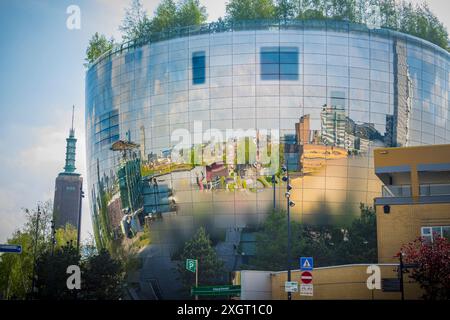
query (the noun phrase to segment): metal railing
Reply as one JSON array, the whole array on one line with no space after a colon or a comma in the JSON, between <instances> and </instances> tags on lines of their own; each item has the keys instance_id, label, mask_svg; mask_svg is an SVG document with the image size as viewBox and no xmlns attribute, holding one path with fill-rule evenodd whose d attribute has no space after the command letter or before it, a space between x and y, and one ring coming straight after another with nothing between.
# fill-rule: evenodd
<instances>
[{"instance_id":1,"label":"metal railing","mask_svg":"<svg viewBox=\"0 0 450 320\"><path fill-rule=\"evenodd\" d=\"M129 41L114 45L112 49L104 53L93 62L88 65L88 70L102 60L110 56L133 50L135 48L148 44L161 41L189 36L227 32L234 31L257 30L280 30L317 29L321 29L340 30L346 32L354 31L358 32L369 32L388 37L392 35L399 37L407 38L411 41L421 44L426 44L432 47L448 54L445 50L434 44L414 36L405 34L400 32L384 28L376 29L369 29L367 25L346 21L342 21L329 19L313 20L315 19L308 20L294 19L292 20L259 20L237 21L237 22L221 20L205 24L192 26L172 28L162 32L152 33Z\"/></svg>"}]
</instances>

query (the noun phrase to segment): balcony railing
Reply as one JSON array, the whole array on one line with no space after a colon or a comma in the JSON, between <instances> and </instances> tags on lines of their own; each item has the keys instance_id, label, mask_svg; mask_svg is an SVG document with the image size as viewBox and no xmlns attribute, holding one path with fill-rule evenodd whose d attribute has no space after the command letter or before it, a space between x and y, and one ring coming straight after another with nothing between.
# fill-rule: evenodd
<instances>
[{"instance_id":1,"label":"balcony railing","mask_svg":"<svg viewBox=\"0 0 450 320\"><path fill-rule=\"evenodd\" d=\"M435 196L450 195L450 184L420 184L419 196ZM412 197L411 189L411 185L386 185L382 187L382 197Z\"/></svg>"},{"instance_id":2,"label":"balcony railing","mask_svg":"<svg viewBox=\"0 0 450 320\"><path fill-rule=\"evenodd\" d=\"M411 185L386 185L382 187L382 196L385 197L411 197Z\"/></svg>"},{"instance_id":3,"label":"balcony railing","mask_svg":"<svg viewBox=\"0 0 450 320\"><path fill-rule=\"evenodd\" d=\"M420 196L433 196L450 195L450 184L421 184L420 187Z\"/></svg>"}]
</instances>

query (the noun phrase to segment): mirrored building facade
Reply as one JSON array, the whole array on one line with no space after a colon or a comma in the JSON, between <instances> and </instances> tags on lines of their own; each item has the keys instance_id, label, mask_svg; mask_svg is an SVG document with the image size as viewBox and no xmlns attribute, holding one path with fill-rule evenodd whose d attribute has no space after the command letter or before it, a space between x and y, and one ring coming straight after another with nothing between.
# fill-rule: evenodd
<instances>
[{"instance_id":1,"label":"mirrored building facade","mask_svg":"<svg viewBox=\"0 0 450 320\"><path fill-rule=\"evenodd\" d=\"M370 30L364 26L340 22L297 21L288 24L253 22L222 29L209 25L164 35L158 40L123 46L102 57L89 68L86 78L86 125L89 196L96 240L99 245L107 247L113 242L135 237L146 223L150 228L152 257L170 264L178 247L201 226L205 226L218 243L233 242L234 232L258 226L273 207L285 209L285 186L279 177L279 165L288 164L293 189L291 199L297 204L290 210L293 219L312 224L347 224L360 213L360 203L371 204L382 188L373 171L373 148L450 143L449 76L449 53L435 45L411 36L386 30ZM223 249L223 255L234 256L233 250ZM181 142L182 133L190 137ZM230 269L236 266L230 261Z\"/></svg>"}]
</instances>

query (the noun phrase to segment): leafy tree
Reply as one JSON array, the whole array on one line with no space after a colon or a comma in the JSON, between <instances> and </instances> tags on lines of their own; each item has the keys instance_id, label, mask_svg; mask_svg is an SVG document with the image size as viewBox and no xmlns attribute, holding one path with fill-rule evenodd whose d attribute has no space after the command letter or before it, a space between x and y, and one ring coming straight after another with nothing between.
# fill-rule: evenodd
<instances>
[{"instance_id":1,"label":"leafy tree","mask_svg":"<svg viewBox=\"0 0 450 320\"><path fill-rule=\"evenodd\" d=\"M151 31L156 33L157 32L161 32L165 30L173 28L177 26L177 8L176 3L172 0L162 0L155 11L154 16L151 22Z\"/></svg>"},{"instance_id":2,"label":"leafy tree","mask_svg":"<svg viewBox=\"0 0 450 320\"><path fill-rule=\"evenodd\" d=\"M396 5L395 0L382 0L379 6L380 10L380 16L381 24L383 27L395 30L398 28L398 12L396 8Z\"/></svg>"},{"instance_id":3,"label":"leafy tree","mask_svg":"<svg viewBox=\"0 0 450 320\"><path fill-rule=\"evenodd\" d=\"M37 261L36 270L36 274L37 278L36 283L37 292L33 296L38 299L74 299L76 296L76 291L69 290L67 287L66 282L68 275L66 272L68 266L73 265L79 265L80 258L73 242L68 242L62 247L47 251L40 255Z\"/></svg>"},{"instance_id":4,"label":"leafy tree","mask_svg":"<svg viewBox=\"0 0 450 320\"><path fill-rule=\"evenodd\" d=\"M151 23L142 4L141 4L140 0L132 0L130 7L126 8L124 20L123 19L122 24L118 29L123 33L122 37L124 41L127 41L148 36L151 28Z\"/></svg>"},{"instance_id":5,"label":"leafy tree","mask_svg":"<svg viewBox=\"0 0 450 320\"><path fill-rule=\"evenodd\" d=\"M6 253L0 256L0 292L5 299L25 299L31 288L31 283L33 263L33 239L29 233L25 233L17 230L12 237L6 242L9 244L15 244L22 245L23 252L20 254Z\"/></svg>"},{"instance_id":6,"label":"leafy tree","mask_svg":"<svg viewBox=\"0 0 450 320\"><path fill-rule=\"evenodd\" d=\"M321 0L305 0L300 2L299 7L297 19L324 19L326 16L326 8L325 3Z\"/></svg>"},{"instance_id":7,"label":"leafy tree","mask_svg":"<svg viewBox=\"0 0 450 320\"><path fill-rule=\"evenodd\" d=\"M31 291L31 282L35 252L37 257L43 252L50 248L51 223L52 215L52 205L51 201L39 203L40 210L39 225L37 222L37 209L30 210L24 209L26 221L22 229L15 231L13 235L7 241L8 244L17 244L22 246L22 254L5 253L0 256L0 293L6 299L25 299Z\"/></svg>"},{"instance_id":8,"label":"leafy tree","mask_svg":"<svg viewBox=\"0 0 450 320\"><path fill-rule=\"evenodd\" d=\"M346 241L342 241L337 248L338 263L373 263L377 262L377 243L376 220L376 215L374 210L370 207L360 204L361 215L360 218L354 220L348 230L346 230Z\"/></svg>"},{"instance_id":9,"label":"leafy tree","mask_svg":"<svg viewBox=\"0 0 450 320\"><path fill-rule=\"evenodd\" d=\"M103 249L96 255L92 256L82 264L83 273L82 284L80 295L81 298L90 300L94 299L99 300L116 300L120 298L122 294L122 287L124 276L123 271L123 267L119 260L113 259L107 250Z\"/></svg>"},{"instance_id":10,"label":"leafy tree","mask_svg":"<svg viewBox=\"0 0 450 320\"><path fill-rule=\"evenodd\" d=\"M205 23L207 18L206 8L203 6L201 6L199 0L184 0L180 5L177 11L177 23L179 27L198 25Z\"/></svg>"},{"instance_id":11,"label":"leafy tree","mask_svg":"<svg viewBox=\"0 0 450 320\"><path fill-rule=\"evenodd\" d=\"M181 280L185 289L188 289L195 284L195 274L185 269L185 263L186 259L198 259L198 273L199 285L210 285L222 282L224 271L223 262L218 257L212 245L210 238L205 229L201 226L191 240L186 242L180 256L180 262L177 267Z\"/></svg>"},{"instance_id":12,"label":"leafy tree","mask_svg":"<svg viewBox=\"0 0 450 320\"><path fill-rule=\"evenodd\" d=\"M114 44L114 41L112 37L109 41L104 35L100 35L96 32L92 37L89 42L88 48L86 50L86 56L85 60L86 62L85 66L86 66L91 63L92 63L99 57L106 52L112 49Z\"/></svg>"},{"instance_id":13,"label":"leafy tree","mask_svg":"<svg viewBox=\"0 0 450 320\"><path fill-rule=\"evenodd\" d=\"M287 261L287 225L286 214L283 212L277 212L273 211L267 218L265 221L261 231L256 234L256 251L255 258L251 260L251 265L257 269L268 270L285 270ZM292 220L291 227L291 233L292 239L299 239L300 231L300 225L296 222ZM292 241L292 252L298 252L298 241Z\"/></svg>"},{"instance_id":14,"label":"leafy tree","mask_svg":"<svg viewBox=\"0 0 450 320\"><path fill-rule=\"evenodd\" d=\"M325 266L348 263L375 262L377 258L375 213L372 208L361 205L361 217L354 220L351 226L345 230L332 226L325 226L303 225L291 219L291 267L296 267L299 256L314 256L317 266ZM251 267L266 270L285 270L287 263L287 217L285 212L272 212L265 221L261 229L256 235L256 255L251 261Z\"/></svg>"},{"instance_id":15,"label":"leafy tree","mask_svg":"<svg viewBox=\"0 0 450 320\"><path fill-rule=\"evenodd\" d=\"M276 10L275 6L271 0L230 0L226 5L226 18L232 21L254 20L263 19L272 19L276 17Z\"/></svg>"},{"instance_id":16,"label":"leafy tree","mask_svg":"<svg viewBox=\"0 0 450 320\"><path fill-rule=\"evenodd\" d=\"M327 15L332 17L333 19L338 20L355 21L356 17L356 0L332 0L327 8L328 9L328 13Z\"/></svg>"},{"instance_id":17,"label":"leafy tree","mask_svg":"<svg viewBox=\"0 0 450 320\"><path fill-rule=\"evenodd\" d=\"M294 0L276 0L276 16L279 20L286 21L295 18L297 15L298 5L298 1Z\"/></svg>"},{"instance_id":18,"label":"leafy tree","mask_svg":"<svg viewBox=\"0 0 450 320\"><path fill-rule=\"evenodd\" d=\"M448 239L440 237L435 237L432 243L427 243L423 237L403 246L401 250L404 256L404 262L410 264L417 264L418 268L413 268L411 272L410 277L419 283L424 292L423 298L427 300L436 300L440 299L445 300L450 300L450 243Z\"/></svg>"}]
</instances>

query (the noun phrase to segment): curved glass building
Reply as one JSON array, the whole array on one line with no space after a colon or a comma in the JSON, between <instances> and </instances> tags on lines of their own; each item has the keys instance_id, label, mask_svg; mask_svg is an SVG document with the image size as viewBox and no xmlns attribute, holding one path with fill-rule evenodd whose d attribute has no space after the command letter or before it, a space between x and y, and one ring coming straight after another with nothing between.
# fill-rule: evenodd
<instances>
[{"instance_id":1,"label":"curved glass building","mask_svg":"<svg viewBox=\"0 0 450 320\"><path fill-rule=\"evenodd\" d=\"M112 248L116 243L133 241L146 224L150 230L151 245L143 251L151 262L144 266L141 279L152 279L153 291L165 297L174 297L174 276L170 270L180 245L201 226L206 227L228 269L237 268L243 257L238 249L243 229L257 227L273 207L286 208L285 185L280 178L280 165L287 164L291 179L292 219L315 224L348 224L360 211L360 203L370 204L382 191L373 169L373 148L450 143L449 74L450 54L430 43L411 36L383 29L370 29L361 25L329 21L296 21L284 24L269 22L244 23L228 28L215 24L172 31L150 40L126 44L101 57L89 68L86 78L86 116L88 183L96 241L101 246Z\"/></svg>"}]
</instances>

